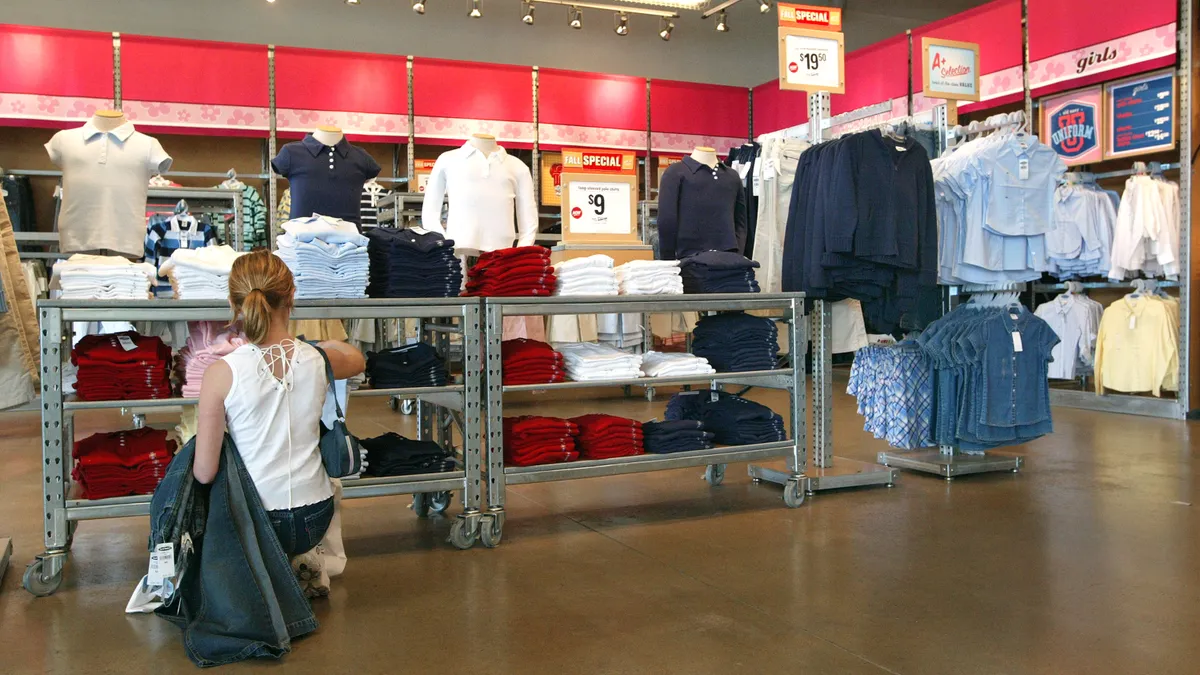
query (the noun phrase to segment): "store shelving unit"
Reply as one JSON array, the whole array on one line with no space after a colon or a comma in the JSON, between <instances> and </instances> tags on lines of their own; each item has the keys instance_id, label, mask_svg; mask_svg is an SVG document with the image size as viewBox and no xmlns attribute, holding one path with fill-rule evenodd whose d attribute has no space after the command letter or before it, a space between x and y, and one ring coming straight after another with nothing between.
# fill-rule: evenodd
<instances>
[{"instance_id":1,"label":"store shelving unit","mask_svg":"<svg viewBox=\"0 0 1200 675\"><path fill-rule=\"evenodd\" d=\"M43 500L46 550L25 571L24 586L35 595L47 595L57 590L78 520L148 515L150 495L94 500L77 499L71 496L70 471L74 433L72 420L75 410L165 408L195 403L196 399L178 399L90 402L63 396L61 364L69 357L71 321L228 321L229 307L224 301L140 300L42 300L38 306L41 335ZM449 506L449 490L462 490L463 512L451 527L450 542L460 548L470 548L479 537L482 497L481 390L480 301L474 298L396 300L386 299L299 301L293 311L294 319L427 319L459 322L464 342L463 382L441 387L398 389L358 389L351 396L384 396L416 398L424 408L449 410L461 419L463 441L457 471L431 474L344 480L344 499L411 494L438 512ZM429 432L430 424L421 424L421 435Z\"/></svg>"},{"instance_id":2,"label":"store shelving unit","mask_svg":"<svg viewBox=\"0 0 1200 675\"><path fill-rule=\"evenodd\" d=\"M804 367L680 377L643 378L530 385L503 385L501 350L503 320L504 316L616 313L648 313L684 311L768 310L779 313L779 318L800 329L789 331L791 354L805 354L807 347L803 294L716 294L712 295L548 297L544 298L486 298L484 303L485 325L484 355L486 396L488 509L479 537L488 548L498 544L502 536L507 485L607 476L699 466L707 466L706 479L714 486L723 480L726 464L785 456L793 469L786 482L783 499L790 508L802 504L807 491L806 462L806 379ZM503 456L504 395L509 392L570 390L629 385L643 386L705 384L715 388L730 385L751 385L788 391L790 400L791 435L788 440L753 445L717 447L707 450L661 455L646 455L608 460L588 460L528 467L505 467Z\"/></svg>"}]
</instances>

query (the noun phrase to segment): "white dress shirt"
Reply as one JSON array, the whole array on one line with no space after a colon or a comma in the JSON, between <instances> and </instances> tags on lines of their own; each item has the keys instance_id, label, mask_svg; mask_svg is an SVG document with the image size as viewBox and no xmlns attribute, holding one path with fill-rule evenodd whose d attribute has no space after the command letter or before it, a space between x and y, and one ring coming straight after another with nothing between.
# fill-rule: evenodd
<instances>
[{"instance_id":1,"label":"white dress shirt","mask_svg":"<svg viewBox=\"0 0 1200 675\"><path fill-rule=\"evenodd\" d=\"M530 169L519 159L510 155L501 147L487 155L468 142L461 147L442 154L435 162L424 193L422 221L424 227L437 232L454 241L456 250L468 249L485 252L511 247L515 236L518 246L533 245L538 229L538 216ZM443 225L441 220L442 202L448 193L449 207L447 222Z\"/></svg>"},{"instance_id":2,"label":"white dress shirt","mask_svg":"<svg viewBox=\"0 0 1200 675\"><path fill-rule=\"evenodd\" d=\"M1090 364L1098 329L1098 319L1091 302L1074 295L1064 293L1053 300L1041 305L1036 309L1035 314L1046 322L1061 340L1051 351L1053 360L1048 366L1048 377L1054 379L1073 379L1076 375L1076 368L1078 363Z\"/></svg>"}]
</instances>

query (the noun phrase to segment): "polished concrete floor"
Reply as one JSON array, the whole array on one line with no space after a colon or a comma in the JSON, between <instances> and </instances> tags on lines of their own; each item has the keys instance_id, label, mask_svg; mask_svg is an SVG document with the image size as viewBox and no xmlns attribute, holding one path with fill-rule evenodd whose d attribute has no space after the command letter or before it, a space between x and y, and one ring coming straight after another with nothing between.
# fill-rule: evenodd
<instances>
[{"instance_id":1,"label":"polished concrete floor","mask_svg":"<svg viewBox=\"0 0 1200 675\"><path fill-rule=\"evenodd\" d=\"M750 484L743 466L730 466L724 485L709 489L697 469L511 488L504 543L496 549L455 550L445 543L448 519L416 520L405 496L346 502L345 536L351 563L328 599L314 602L322 626L280 663L241 664L228 669L282 672L591 674L710 673L952 674L1015 673L1193 674L1200 671L1200 531L1197 516L1197 455L1186 423L1057 408L1054 435L1019 449L1027 459L1026 472L945 480L906 472L896 487L819 494L797 510L784 509L778 488ZM175 627L156 617L123 615L129 592L145 570L147 524L141 518L84 522L78 530L61 591L37 600L20 589L22 567L41 549L38 420L27 413L0 417L0 534L14 537L13 564L0 591L0 673L191 673ZM869 460L884 446L863 433L851 399L839 394L835 407L837 453ZM411 419L359 399L351 412L353 431L368 435L410 428ZM509 411L570 415L595 409L575 393L531 398ZM611 409L646 420L661 414L663 404L621 399L616 391L604 391ZM81 416L79 434L112 428L113 418ZM785 411L781 398L766 392L756 397Z\"/></svg>"}]
</instances>

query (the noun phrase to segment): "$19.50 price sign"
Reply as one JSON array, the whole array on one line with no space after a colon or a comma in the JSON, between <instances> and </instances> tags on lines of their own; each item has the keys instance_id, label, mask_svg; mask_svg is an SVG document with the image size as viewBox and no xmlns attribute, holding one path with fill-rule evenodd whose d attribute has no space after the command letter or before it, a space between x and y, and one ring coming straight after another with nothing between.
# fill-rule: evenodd
<instances>
[{"instance_id":1,"label":"$19.50 price sign","mask_svg":"<svg viewBox=\"0 0 1200 675\"><path fill-rule=\"evenodd\" d=\"M842 33L782 27L780 31L780 89L811 91L827 91L833 93L844 93L844 46Z\"/></svg>"},{"instance_id":2,"label":"$19.50 price sign","mask_svg":"<svg viewBox=\"0 0 1200 675\"><path fill-rule=\"evenodd\" d=\"M632 189L630 184L620 182L572 181L569 185L569 198L570 209L568 227L573 234L627 234L633 231L631 219Z\"/></svg>"}]
</instances>

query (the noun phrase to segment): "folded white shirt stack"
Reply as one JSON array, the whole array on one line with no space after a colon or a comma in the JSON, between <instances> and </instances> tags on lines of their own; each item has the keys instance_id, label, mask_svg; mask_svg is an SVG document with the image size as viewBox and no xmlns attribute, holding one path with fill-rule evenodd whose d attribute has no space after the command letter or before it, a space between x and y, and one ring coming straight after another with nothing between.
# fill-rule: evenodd
<instances>
[{"instance_id":1,"label":"folded white shirt stack","mask_svg":"<svg viewBox=\"0 0 1200 675\"><path fill-rule=\"evenodd\" d=\"M245 253L236 251L227 245L189 249L178 249L166 260L160 264L159 271L169 279L177 299L224 299L228 297L228 280L234 261Z\"/></svg>"},{"instance_id":2,"label":"folded white shirt stack","mask_svg":"<svg viewBox=\"0 0 1200 675\"><path fill-rule=\"evenodd\" d=\"M285 233L276 237L277 247L275 252L290 268L295 278L297 299L364 298L369 275L368 239L360 234L353 223L330 217L315 215L309 218L294 219L283 225Z\"/></svg>"},{"instance_id":3,"label":"folded white shirt stack","mask_svg":"<svg viewBox=\"0 0 1200 675\"><path fill-rule=\"evenodd\" d=\"M611 257L601 254L564 261L554 265L557 282L555 295L565 296L578 295L618 295L618 287Z\"/></svg>"},{"instance_id":4,"label":"folded white shirt stack","mask_svg":"<svg viewBox=\"0 0 1200 675\"><path fill-rule=\"evenodd\" d=\"M61 299L148 299L152 297L151 287L158 276L154 266L146 263L135 263L118 256L102 256L86 254L76 254L54 266L50 289L61 289Z\"/></svg>"},{"instance_id":5,"label":"folded white shirt stack","mask_svg":"<svg viewBox=\"0 0 1200 675\"><path fill-rule=\"evenodd\" d=\"M642 376L640 366L642 358L641 354L630 354L609 346L593 343L568 343L554 346L564 357L566 374L571 380L578 381L637 378Z\"/></svg>"},{"instance_id":6,"label":"folded white shirt stack","mask_svg":"<svg viewBox=\"0 0 1200 675\"><path fill-rule=\"evenodd\" d=\"M667 353L651 351L643 355L641 366L642 373L648 377L682 376L696 374L711 374L716 372L705 358L686 353Z\"/></svg>"},{"instance_id":7,"label":"folded white shirt stack","mask_svg":"<svg viewBox=\"0 0 1200 675\"><path fill-rule=\"evenodd\" d=\"M620 294L633 295L683 294L683 282L680 274L679 261L669 260L635 260L615 268Z\"/></svg>"}]
</instances>

